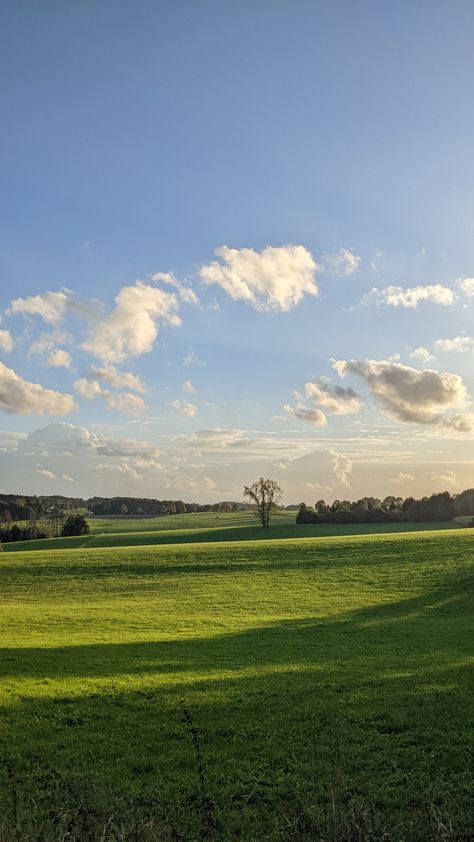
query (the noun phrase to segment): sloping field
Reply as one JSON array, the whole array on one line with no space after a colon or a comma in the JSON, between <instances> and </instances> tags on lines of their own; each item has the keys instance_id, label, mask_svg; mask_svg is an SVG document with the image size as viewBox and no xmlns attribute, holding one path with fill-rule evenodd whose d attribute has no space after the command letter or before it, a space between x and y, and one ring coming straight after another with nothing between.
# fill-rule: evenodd
<instances>
[{"instance_id":1,"label":"sloping field","mask_svg":"<svg viewBox=\"0 0 474 842\"><path fill-rule=\"evenodd\" d=\"M433 523L313 524L295 525L295 512L282 512L273 517L269 529L264 531L253 513L202 513L146 518L89 518L91 533L85 536L46 539L7 543L3 544L3 551L10 552L29 550L68 549L122 546L139 546L157 544L195 543L221 541L242 541L268 539L292 539L306 537L319 537L367 534L384 534L459 528L459 524L454 521Z\"/></svg>"},{"instance_id":2,"label":"sloping field","mask_svg":"<svg viewBox=\"0 0 474 842\"><path fill-rule=\"evenodd\" d=\"M33 839L282 840L463 840L473 839L473 649L474 533L467 530L393 535L104 548L6 553L0 555L1 704L0 839Z\"/></svg>"}]
</instances>

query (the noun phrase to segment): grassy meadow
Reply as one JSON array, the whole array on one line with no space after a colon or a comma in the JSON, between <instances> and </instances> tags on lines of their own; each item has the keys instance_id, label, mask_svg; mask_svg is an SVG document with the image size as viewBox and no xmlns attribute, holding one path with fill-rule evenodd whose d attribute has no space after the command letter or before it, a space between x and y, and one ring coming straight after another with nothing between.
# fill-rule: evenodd
<instances>
[{"instance_id":1,"label":"grassy meadow","mask_svg":"<svg viewBox=\"0 0 474 842\"><path fill-rule=\"evenodd\" d=\"M232 526L232 516L221 515L231 535L228 541L193 541L191 522L189 543L134 546L79 546L0 554L1 608L0 841L9 840L259 840L386 840L390 842L473 839L473 650L474 532L461 529L384 534L282 539L278 530L295 528L276 523L265 540L251 521ZM158 535L157 529L146 532L147 521L135 521L133 530L109 536ZM259 540L231 540L237 531L250 529ZM208 518L206 529L225 529Z\"/></svg>"},{"instance_id":2,"label":"grassy meadow","mask_svg":"<svg viewBox=\"0 0 474 842\"><path fill-rule=\"evenodd\" d=\"M144 518L130 517L89 517L88 521L91 531L89 535L76 537L56 538L7 543L3 544L3 551L10 552L41 549L88 548L143 545L257 540L262 538L262 529L256 517L250 512L216 513L209 512ZM283 511L273 516L269 530L264 534L266 539L292 539L304 537L322 537L352 535L402 533L409 531L418 531L452 529L460 526L457 522L417 523L332 524L309 524L295 525L296 512Z\"/></svg>"}]
</instances>

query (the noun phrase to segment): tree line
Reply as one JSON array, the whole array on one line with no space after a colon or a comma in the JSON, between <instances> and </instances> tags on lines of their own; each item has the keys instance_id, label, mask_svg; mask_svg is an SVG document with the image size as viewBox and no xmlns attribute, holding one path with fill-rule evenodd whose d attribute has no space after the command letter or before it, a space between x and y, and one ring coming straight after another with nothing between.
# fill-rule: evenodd
<instances>
[{"instance_id":1,"label":"tree line","mask_svg":"<svg viewBox=\"0 0 474 842\"><path fill-rule=\"evenodd\" d=\"M150 516L214 511L219 512L245 511L250 508L247 504L233 501L223 501L210 504L188 503L181 500L161 500L153 498L143 498L124 496L109 498L96 496L89 498L68 497L60 495L35 495L5 494L0 496L0 524L21 521L35 521L47 516L51 509L58 511L73 511L79 509L84 509L96 515L146 515Z\"/></svg>"},{"instance_id":2,"label":"tree line","mask_svg":"<svg viewBox=\"0 0 474 842\"><path fill-rule=\"evenodd\" d=\"M296 519L296 523L362 523L385 522L438 522L449 521L457 516L466 515L474 515L474 489L468 489L458 494L452 495L447 491L420 498L388 496L383 499L372 497L363 497L356 501L336 500L330 504L320 499L312 507L301 502Z\"/></svg>"},{"instance_id":3,"label":"tree line","mask_svg":"<svg viewBox=\"0 0 474 842\"><path fill-rule=\"evenodd\" d=\"M0 523L8 523L14 521L34 521L44 517L51 508L58 510L70 510L85 507L85 502L83 498L72 497L68 497L60 495L37 495L3 494L0 498Z\"/></svg>"},{"instance_id":4,"label":"tree line","mask_svg":"<svg viewBox=\"0 0 474 842\"><path fill-rule=\"evenodd\" d=\"M244 511L250 508L248 504L231 501L223 501L210 504L188 503L181 500L160 500L152 498L143 498L118 496L111 498L96 497L86 500L87 508L95 515L105 516L112 515L144 515L149 516L182 514L198 512L223 512Z\"/></svg>"}]
</instances>

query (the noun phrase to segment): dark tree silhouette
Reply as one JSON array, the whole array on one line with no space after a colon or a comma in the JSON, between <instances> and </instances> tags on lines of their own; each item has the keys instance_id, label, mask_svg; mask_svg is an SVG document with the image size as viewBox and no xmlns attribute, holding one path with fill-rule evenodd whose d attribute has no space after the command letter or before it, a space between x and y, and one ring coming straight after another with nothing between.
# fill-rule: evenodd
<instances>
[{"instance_id":1,"label":"dark tree silhouette","mask_svg":"<svg viewBox=\"0 0 474 842\"><path fill-rule=\"evenodd\" d=\"M260 478L250 486L244 486L244 498L248 499L253 506L254 513L260 518L263 529L268 527L271 514L277 507L278 502L281 497L283 492L281 488L275 480Z\"/></svg>"},{"instance_id":2,"label":"dark tree silhouette","mask_svg":"<svg viewBox=\"0 0 474 842\"><path fill-rule=\"evenodd\" d=\"M65 522L61 533L61 537L70 536L75 536L89 534L90 530L89 525L83 516L79 514L75 515L70 515Z\"/></svg>"}]
</instances>

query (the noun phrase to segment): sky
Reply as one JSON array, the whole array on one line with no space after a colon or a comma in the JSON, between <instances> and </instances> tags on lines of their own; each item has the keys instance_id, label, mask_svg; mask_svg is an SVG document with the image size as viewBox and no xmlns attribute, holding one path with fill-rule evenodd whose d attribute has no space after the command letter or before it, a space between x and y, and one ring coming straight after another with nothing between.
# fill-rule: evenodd
<instances>
[{"instance_id":1,"label":"sky","mask_svg":"<svg viewBox=\"0 0 474 842\"><path fill-rule=\"evenodd\" d=\"M261 475L278 479L288 503L388 495L415 496L474 486L474 236L473 4L469 0L404 2L289 0L115 3L20 2L0 4L0 78L2 110L0 140L0 493L60 493L72 496L131 495L204 502L242 498L242 488Z\"/></svg>"}]
</instances>

